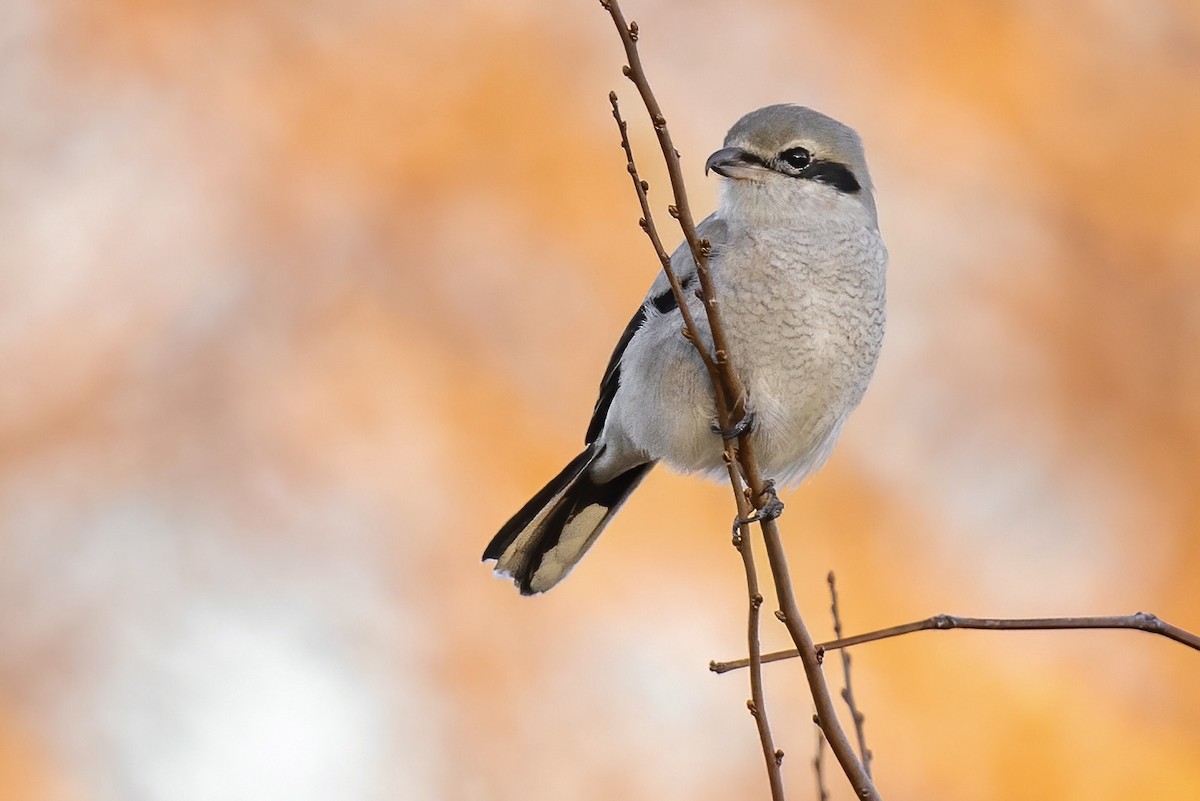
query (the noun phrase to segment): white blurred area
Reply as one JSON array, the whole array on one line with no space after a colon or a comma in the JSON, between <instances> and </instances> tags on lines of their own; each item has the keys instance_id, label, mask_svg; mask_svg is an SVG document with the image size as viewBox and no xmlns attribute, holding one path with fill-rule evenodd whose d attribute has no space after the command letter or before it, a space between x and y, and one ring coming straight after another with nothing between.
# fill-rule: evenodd
<instances>
[{"instance_id":1,"label":"white blurred area","mask_svg":"<svg viewBox=\"0 0 1200 801\"><path fill-rule=\"evenodd\" d=\"M0 800L51 801L767 798L743 676L710 677L706 662L745 651L742 569L728 545L729 490L656 472L570 581L547 597L523 600L477 560L492 532L576 451L612 343L654 274L604 97L614 87L640 126L634 91L620 80L621 49L597 3L302 3L14 1L0 11L0 777ZM1041 3L829 6L625 1L703 213L715 195L699 166L739 114L766 103L800 100L857 126L866 140L891 256L889 334L876 380L826 471L790 497L785 522L796 583L817 638L828 636L824 574L836 568L849 630L889 625L939 612L1012 616L1150 611L1197 631L1200 444L1200 157L1200 18L1182 1L1134 12L1102 1L1056 11ZM949 633L861 649L854 663L880 783L888 798L1197 797L1200 700L1194 655L1136 634L1010 637ZM810 708L796 669L768 669L770 699L793 797L809 797ZM667 202L650 132L633 130L655 202Z\"/></svg>"},{"instance_id":2,"label":"white blurred area","mask_svg":"<svg viewBox=\"0 0 1200 801\"><path fill-rule=\"evenodd\" d=\"M81 511L54 510L57 501L31 492L19 501L5 498L5 560L0 576L6 613L0 663L15 708L69 770L67 798L126 799L278 798L303 799L392 797L399 785L422 797L436 797L431 784L437 714L423 693L420 668L401 658L405 644L419 640L421 623L405 610L370 544L354 534L371 525L350 507L325 509L319 525L295 524L279 528L291 544L252 543L258 534L158 487L103 501ZM332 532L345 537L346 543L329 542Z\"/></svg>"}]
</instances>

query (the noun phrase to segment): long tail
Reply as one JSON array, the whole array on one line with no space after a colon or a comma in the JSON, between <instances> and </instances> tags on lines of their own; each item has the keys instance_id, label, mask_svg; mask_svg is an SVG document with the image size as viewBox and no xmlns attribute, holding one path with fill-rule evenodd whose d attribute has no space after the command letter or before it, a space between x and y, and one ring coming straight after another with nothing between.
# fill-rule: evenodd
<instances>
[{"instance_id":1,"label":"long tail","mask_svg":"<svg viewBox=\"0 0 1200 801\"><path fill-rule=\"evenodd\" d=\"M485 549L483 560L496 560L495 573L510 577L524 596L544 592L562 580L587 551L615 513L654 465L650 462L636 466L600 484L591 477L590 468L604 448L597 443L592 443L505 524Z\"/></svg>"}]
</instances>

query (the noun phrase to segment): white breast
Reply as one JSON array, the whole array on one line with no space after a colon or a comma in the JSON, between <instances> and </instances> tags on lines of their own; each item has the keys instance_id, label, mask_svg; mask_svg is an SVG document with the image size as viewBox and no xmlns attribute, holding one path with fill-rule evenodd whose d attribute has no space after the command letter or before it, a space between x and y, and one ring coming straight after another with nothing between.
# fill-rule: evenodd
<instances>
[{"instance_id":1,"label":"white breast","mask_svg":"<svg viewBox=\"0 0 1200 801\"><path fill-rule=\"evenodd\" d=\"M782 483L798 482L827 458L843 422L862 398L879 356L884 327L884 273L887 254L876 230L855 227L822 231L778 229L733 238L716 276L734 361L749 392L751 404L757 415L756 447L765 472Z\"/></svg>"},{"instance_id":2,"label":"white breast","mask_svg":"<svg viewBox=\"0 0 1200 801\"><path fill-rule=\"evenodd\" d=\"M858 219L819 230L785 226L757 227L754 234L733 225L710 262L735 365L744 381L756 417L756 448L765 474L781 484L797 482L825 460L846 417L860 401L876 364L883 333L885 249L877 231ZM648 458L663 460L679 470L724 474L721 441L709 428L716 417L709 380L691 344L682 337L679 313L651 313L623 356L620 389L615 397L604 436L614 447L599 461L598 472L623 469L617 454L639 453ZM706 341L711 342L702 305L694 300L692 312Z\"/></svg>"}]
</instances>

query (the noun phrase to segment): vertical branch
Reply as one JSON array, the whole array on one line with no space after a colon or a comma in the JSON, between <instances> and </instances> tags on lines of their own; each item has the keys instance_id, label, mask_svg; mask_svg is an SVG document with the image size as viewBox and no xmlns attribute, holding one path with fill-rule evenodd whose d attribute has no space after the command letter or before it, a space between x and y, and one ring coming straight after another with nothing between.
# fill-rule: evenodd
<instances>
[{"instance_id":1,"label":"vertical branch","mask_svg":"<svg viewBox=\"0 0 1200 801\"><path fill-rule=\"evenodd\" d=\"M622 72L637 88L649 115L665 161L675 202L668 210L676 218L695 261L701 294L710 323L716 360L721 380L713 383L717 396L723 395L733 419L720 419L721 427L727 430L743 418L745 408L745 391L740 379L728 359L729 347L708 265L711 243L699 237L687 197L679 155L673 144L665 118L645 74L636 43L639 33L637 22L627 23L616 0L599 0L610 15L619 32L628 61ZM703 347L696 341L698 350Z\"/></svg>"},{"instance_id":2,"label":"vertical branch","mask_svg":"<svg viewBox=\"0 0 1200 801\"><path fill-rule=\"evenodd\" d=\"M671 288L673 296L684 323L684 335L693 343L702 342L682 286L671 265L671 259L663 244L656 227L648 198L649 184L640 178L628 136L627 125L621 114L616 92L609 92L609 99L613 115L620 133L621 145L626 157L628 171L631 177L642 213L639 224L650 240ZM697 343L696 349L713 383L720 381L716 365L709 353Z\"/></svg>"},{"instance_id":3,"label":"vertical branch","mask_svg":"<svg viewBox=\"0 0 1200 801\"><path fill-rule=\"evenodd\" d=\"M763 599L760 592L747 519L751 510L741 486L741 479L736 468L735 440L724 440L726 466L738 501L739 522L734 531L733 544L740 552L745 570L749 600L747 630L751 693L747 706L756 723L767 771L773 801L784 801L785 796L780 767L784 753L776 749L767 716L765 697L762 684L760 630L760 610ZM627 124L622 117L615 92L610 92L609 99L621 137L621 145L626 155L627 165L643 215L638 223L650 240L669 282L684 321L684 334L696 347L714 385L718 384L720 377L716 364L703 347L686 298L656 228L648 199L649 184L639 177L627 131ZM717 397L719 419L728 420L728 411L722 398Z\"/></svg>"},{"instance_id":4,"label":"vertical branch","mask_svg":"<svg viewBox=\"0 0 1200 801\"><path fill-rule=\"evenodd\" d=\"M879 797L839 722L821 668L820 659L801 616L793 592L785 554L775 519L779 508L769 482L762 476L749 434L742 434L737 440L727 439L724 444L730 478L738 509L744 561L749 548L746 523L751 519L746 506L753 503L763 534L780 608L777 615L785 624L799 652L817 711L817 721L858 797L865 801ZM711 374L719 424L726 431L745 416L745 390L732 363L721 315L708 265L710 242L699 238L686 196L679 156L671 140L665 118L650 87L635 44L639 33L636 23L627 23L616 0L600 0L619 32L628 62L622 72L635 84L649 114L670 176L675 203L669 210L679 222L695 263L703 300L713 340L715 369ZM705 350L702 341L694 336L690 339L699 352ZM754 707L756 720L765 720L763 707ZM761 513L770 501L777 505L770 515ZM767 761L774 794L776 777ZM738 468L745 477L749 492L743 489ZM752 628L756 628L757 611L751 611ZM751 653L752 661L757 667L762 661ZM751 636L752 649L758 636Z\"/></svg>"},{"instance_id":5,"label":"vertical branch","mask_svg":"<svg viewBox=\"0 0 1200 801\"><path fill-rule=\"evenodd\" d=\"M777 616L785 625L798 651L817 711L816 721L822 730L832 751L859 798L868 801L880 798L869 775L858 758L848 737L837 716L832 697L822 671L822 658L817 651L799 610L792 585L786 555L775 519L761 518L760 524L780 606ZM747 476L747 483L756 498L765 494L767 486L759 471L748 435L741 435L739 455L743 457L742 464Z\"/></svg>"},{"instance_id":6,"label":"vertical branch","mask_svg":"<svg viewBox=\"0 0 1200 801\"><path fill-rule=\"evenodd\" d=\"M872 753L867 745L864 726L865 717L858 707L853 694L851 675L851 657L849 649L839 649L843 667L844 685L841 695L850 711L855 727L858 746L864 769L870 776ZM840 640L843 635L839 608L835 574L832 570L826 575L831 597L831 612L833 620L835 637Z\"/></svg>"},{"instance_id":7,"label":"vertical branch","mask_svg":"<svg viewBox=\"0 0 1200 801\"><path fill-rule=\"evenodd\" d=\"M784 755L784 751L776 749L767 718L762 676L761 645L759 637L761 607L763 602L752 547L749 524L745 522L749 510L742 507L749 505L744 492L739 490L740 480L732 462L726 461L735 493L744 499L739 503L739 520L735 525L733 543L741 555L744 567L749 601L747 628L748 652L751 670L751 699L748 706L755 720L766 765L773 801L784 801L784 790L780 768Z\"/></svg>"},{"instance_id":8,"label":"vertical branch","mask_svg":"<svg viewBox=\"0 0 1200 801\"><path fill-rule=\"evenodd\" d=\"M822 730L818 727L816 730L816 744L814 756L812 761L817 789L818 801L828 801L829 795L824 776L824 755L826 742Z\"/></svg>"}]
</instances>

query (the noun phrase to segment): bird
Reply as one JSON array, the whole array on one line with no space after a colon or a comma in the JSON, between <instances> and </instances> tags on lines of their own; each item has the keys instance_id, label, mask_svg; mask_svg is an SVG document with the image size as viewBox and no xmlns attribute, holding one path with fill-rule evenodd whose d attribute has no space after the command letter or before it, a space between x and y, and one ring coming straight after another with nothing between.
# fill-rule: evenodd
<instances>
[{"instance_id":1,"label":"bird","mask_svg":"<svg viewBox=\"0 0 1200 801\"><path fill-rule=\"evenodd\" d=\"M780 103L749 112L730 128L721 147L707 159L704 171L720 177L717 209L697 226L698 236L712 243L708 266L722 316L730 358L743 383L752 421L750 435L762 472L783 487L797 485L826 461L850 412L860 403L876 366L884 336L887 251L879 229L874 192L859 134L839 121L802 105ZM633 491L660 461L680 472L712 477L727 476L711 381L694 345L684 337L681 313L665 273L660 273L619 339L606 368L585 438L585 448L503 525L482 553L497 575L511 579L523 596L543 593L558 584L582 558ZM712 352L712 334L699 296L695 262L685 242L670 257L703 344Z\"/></svg>"}]
</instances>

